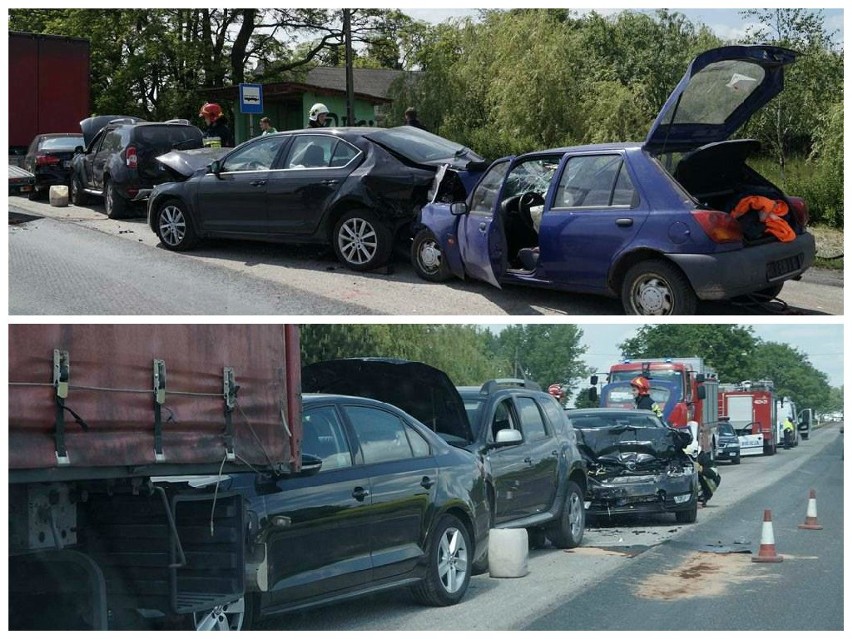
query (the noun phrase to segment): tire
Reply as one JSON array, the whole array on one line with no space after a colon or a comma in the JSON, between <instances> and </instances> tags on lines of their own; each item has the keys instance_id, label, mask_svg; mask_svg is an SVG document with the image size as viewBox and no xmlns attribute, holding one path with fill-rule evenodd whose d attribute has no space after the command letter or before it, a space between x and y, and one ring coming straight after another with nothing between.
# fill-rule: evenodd
<instances>
[{"instance_id":1,"label":"tire","mask_svg":"<svg viewBox=\"0 0 852 639\"><path fill-rule=\"evenodd\" d=\"M207 630L237 631L243 629L246 618L246 600L243 596L242 598L224 605L216 607L208 611L193 613L192 618L193 629L200 631Z\"/></svg>"},{"instance_id":2,"label":"tire","mask_svg":"<svg viewBox=\"0 0 852 639\"><path fill-rule=\"evenodd\" d=\"M411 261L417 274L423 279L432 282L443 282L448 280L452 275L447 265L437 239L432 231L428 229L421 229L415 236L411 249Z\"/></svg>"},{"instance_id":3,"label":"tire","mask_svg":"<svg viewBox=\"0 0 852 639\"><path fill-rule=\"evenodd\" d=\"M85 206L88 202L88 197L83 189L83 185L79 178L75 176L72 178L70 186L70 201L76 206Z\"/></svg>"},{"instance_id":4,"label":"tire","mask_svg":"<svg viewBox=\"0 0 852 639\"><path fill-rule=\"evenodd\" d=\"M528 546L529 550L536 550L544 548L546 546L547 540L546 531L542 528L539 527L527 529L528 535Z\"/></svg>"},{"instance_id":5,"label":"tire","mask_svg":"<svg viewBox=\"0 0 852 639\"><path fill-rule=\"evenodd\" d=\"M736 457L731 460L732 465L738 465L741 463L741 459L740 455L737 455Z\"/></svg>"},{"instance_id":6,"label":"tire","mask_svg":"<svg viewBox=\"0 0 852 639\"><path fill-rule=\"evenodd\" d=\"M28 199L31 201L36 201L44 199L45 193L44 191L40 191L37 187L33 186L33 190L28 193Z\"/></svg>"},{"instance_id":7,"label":"tire","mask_svg":"<svg viewBox=\"0 0 852 639\"><path fill-rule=\"evenodd\" d=\"M432 606L444 606L456 604L462 599L469 585L472 567L473 548L467 528L454 516L445 514L440 519L430 535L425 579L411 588L413 596L419 603Z\"/></svg>"},{"instance_id":8,"label":"tire","mask_svg":"<svg viewBox=\"0 0 852 639\"><path fill-rule=\"evenodd\" d=\"M547 537L554 546L561 549L569 549L579 546L582 541L585 528L585 511L582 490L574 481L568 481L566 498L559 518L547 527L546 531Z\"/></svg>"},{"instance_id":9,"label":"tire","mask_svg":"<svg viewBox=\"0 0 852 639\"><path fill-rule=\"evenodd\" d=\"M679 269L670 263L660 260L648 260L636 264L628 269L621 286L621 299L626 315L688 315L695 313L697 306L697 297L687 279Z\"/></svg>"},{"instance_id":10,"label":"tire","mask_svg":"<svg viewBox=\"0 0 852 639\"><path fill-rule=\"evenodd\" d=\"M124 219L127 215L128 202L119 193L111 180L106 180L104 186L104 204L107 217L111 219Z\"/></svg>"},{"instance_id":11,"label":"tire","mask_svg":"<svg viewBox=\"0 0 852 639\"><path fill-rule=\"evenodd\" d=\"M769 300L775 299L780 293L784 286L784 282L781 282L765 289L756 292L751 295Z\"/></svg>"},{"instance_id":12,"label":"tire","mask_svg":"<svg viewBox=\"0 0 852 639\"><path fill-rule=\"evenodd\" d=\"M156 232L164 247L173 251L186 251L196 246L199 241L185 204L178 200L173 199L164 201L158 208L156 218Z\"/></svg>"},{"instance_id":13,"label":"tire","mask_svg":"<svg viewBox=\"0 0 852 639\"><path fill-rule=\"evenodd\" d=\"M807 433L802 433L800 436L802 440L808 440L809 436L809 434Z\"/></svg>"},{"instance_id":14,"label":"tire","mask_svg":"<svg viewBox=\"0 0 852 639\"><path fill-rule=\"evenodd\" d=\"M680 524L686 524L695 523L697 519L698 505L696 500L691 508L687 510L679 511L675 512L676 522Z\"/></svg>"},{"instance_id":15,"label":"tire","mask_svg":"<svg viewBox=\"0 0 852 639\"><path fill-rule=\"evenodd\" d=\"M356 271L370 271L385 265L389 260L393 247L391 233L387 227L379 221L376 215L366 209L355 209L345 213L335 225L333 235L333 245L335 253L340 261L349 268Z\"/></svg>"}]
</instances>

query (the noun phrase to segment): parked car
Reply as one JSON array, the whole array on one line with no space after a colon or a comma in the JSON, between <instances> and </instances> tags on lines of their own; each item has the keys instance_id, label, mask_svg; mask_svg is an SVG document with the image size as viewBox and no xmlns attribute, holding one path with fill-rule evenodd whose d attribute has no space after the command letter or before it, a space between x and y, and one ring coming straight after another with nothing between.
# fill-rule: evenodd
<instances>
[{"instance_id":1,"label":"parked car","mask_svg":"<svg viewBox=\"0 0 852 639\"><path fill-rule=\"evenodd\" d=\"M78 133L53 133L37 135L31 143L23 160L22 167L35 175L35 188L29 192L29 199L34 200L42 198L49 190L50 186L57 185L66 185L70 187L71 163L76 147L84 145L83 136Z\"/></svg>"},{"instance_id":2,"label":"parked car","mask_svg":"<svg viewBox=\"0 0 852 639\"><path fill-rule=\"evenodd\" d=\"M492 521L494 528L527 528L535 545L541 545L544 535L558 548L573 548L581 543L585 528L584 496L586 488L585 464L576 447L576 437L558 402L535 385L521 380L492 380L478 387L455 387L444 372L422 363L402 360L365 358L320 362L304 367L302 373L303 390L314 392L334 392L374 398L398 406L431 428L448 442L475 453L486 464Z\"/></svg>"},{"instance_id":3,"label":"parked car","mask_svg":"<svg viewBox=\"0 0 852 639\"><path fill-rule=\"evenodd\" d=\"M601 408L597 409L573 409L566 412L578 436L578 448L587 461L589 472L587 514L598 519L615 515L624 515L674 512L678 523L693 523L697 517L699 483L693 461L683 450L692 440L691 434L686 430L669 428L651 412L642 410Z\"/></svg>"},{"instance_id":4,"label":"parked car","mask_svg":"<svg viewBox=\"0 0 852 639\"><path fill-rule=\"evenodd\" d=\"M739 438L734 428L729 421L720 418L717 431L717 446L715 456L715 460L728 460L734 465L740 464L741 460L741 447Z\"/></svg>"},{"instance_id":5,"label":"parked car","mask_svg":"<svg viewBox=\"0 0 852 639\"><path fill-rule=\"evenodd\" d=\"M148 204L148 222L167 250L188 251L204 238L221 237L281 242L331 244L340 262L354 270L372 270L388 262L395 239L411 237L411 226L420 207L428 202L437 167L449 164L462 170L483 165L481 157L453 142L414 127L406 126L387 129L363 128L306 129L263 136L246 142L203 169L186 162L182 168L180 153L159 159L176 173L182 173L183 182L161 185L155 190Z\"/></svg>"},{"instance_id":6,"label":"parked car","mask_svg":"<svg viewBox=\"0 0 852 639\"><path fill-rule=\"evenodd\" d=\"M192 149L203 147L201 130L184 120L176 120L165 122L146 122L134 117L105 115L89 118L80 122L86 148L77 147L77 153L72 160L72 173L70 197L74 205L86 205L89 196L103 197L107 216L114 219L125 217L132 202L140 202L147 199L155 185L171 179L170 174L155 158L174 149Z\"/></svg>"},{"instance_id":7,"label":"parked car","mask_svg":"<svg viewBox=\"0 0 852 639\"><path fill-rule=\"evenodd\" d=\"M752 294L775 298L787 280L797 278L813 264L815 249L814 237L806 231L809 212L803 199L787 196L745 162L760 149L757 140L729 139L754 113L783 89L785 67L795 61L797 53L775 46L729 46L707 51L694 59L654 123L644 143L599 144L538 151L493 162L464 201L449 203L438 198L422 209L419 229L411 248L412 263L420 276L431 281L470 277L497 285L518 284L619 297L627 314L669 315L695 313L698 300L717 300ZM783 216L775 235L761 220L757 202ZM747 212L736 220L732 212L739 204Z\"/></svg>"},{"instance_id":8,"label":"parked car","mask_svg":"<svg viewBox=\"0 0 852 639\"><path fill-rule=\"evenodd\" d=\"M474 564L487 550L489 520L484 468L474 455L449 445L429 429L396 407L368 399L335 395L303 395L303 472L297 476L257 476L253 473L229 475L217 490L243 494L246 505L250 544L246 552L249 563L260 561L267 567L262 578L247 578L245 598L193 617L198 630L247 628L265 616L327 604L392 588L408 587L416 600L426 605L443 606L458 603L466 593Z\"/></svg>"},{"instance_id":9,"label":"parked car","mask_svg":"<svg viewBox=\"0 0 852 639\"><path fill-rule=\"evenodd\" d=\"M35 183L35 175L18 166L10 164L8 169L9 175L9 195L18 195L29 194L33 190Z\"/></svg>"}]
</instances>

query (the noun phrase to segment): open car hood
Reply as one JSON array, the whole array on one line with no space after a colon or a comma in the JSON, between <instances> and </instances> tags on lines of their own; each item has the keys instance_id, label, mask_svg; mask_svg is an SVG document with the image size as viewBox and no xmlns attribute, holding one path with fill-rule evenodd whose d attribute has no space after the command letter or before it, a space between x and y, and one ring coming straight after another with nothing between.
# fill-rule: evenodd
<instances>
[{"instance_id":1,"label":"open car hood","mask_svg":"<svg viewBox=\"0 0 852 639\"><path fill-rule=\"evenodd\" d=\"M784 67L796 61L797 53L791 50L774 46L757 45L753 46L727 46L707 51L694 58L685 75L673 91L653 124L643 147L653 153L690 149L727 139L743 126L752 115L783 90Z\"/></svg>"},{"instance_id":2,"label":"open car hood","mask_svg":"<svg viewBox=\"0 0 852 639\"><path fill-rule=\"evenodd\" d=\"M225 155L232 148L210 147L180 151L171 151L156 158L176 179L184 180L190 177L198 170L204 168L214 161Z\"/></svg>"},{"instance_id":3,"label":"open car hood","mask_svg":"<svg viewBox=\"0 0 852 639\"><path fill-rule=\"evenodd\" d=\"M602 388L600 406L604 408L619 408L632 409L636 407L629 381L619 381L607 384ZM678 401L679 383L674 381L658 380L649 380L651 386L650 395L652 399L661 409L663 413L662 418L667 420Z\"/></svg>"},{"instance_id":4,"label":"open car hood","mask_svg":"<svg viewBox=\"0 0 852 639\"><path fill-rule=\"evenodd\" d=\"M114 120L121 120L128 123L146 122L143 119L131 116L117 115L102 115L100 116L95 116L85 119L80 122L81 131L83 135L85 147L88 147L93 139L101 129Z\"/></svg>"},{"instance_id":5,"label":"open car hood","mask_svg":"<svg viewBox=\"0 0 852 639\"><path fill-rule=\"evenodd\" d=\"M439 434L444 434L470 442L473 438L463 401L449 377L444 372L423 363L397 359L375 358L355 358L326 361L308 365L302 368L302 391L308 393L340 394L371 398L397 406Z\"/></svg>"}]
</instances>

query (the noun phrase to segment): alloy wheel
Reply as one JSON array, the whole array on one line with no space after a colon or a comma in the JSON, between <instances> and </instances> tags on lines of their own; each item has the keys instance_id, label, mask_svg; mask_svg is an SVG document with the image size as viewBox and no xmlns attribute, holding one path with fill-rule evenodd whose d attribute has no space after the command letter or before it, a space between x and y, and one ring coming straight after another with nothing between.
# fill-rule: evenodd
<instances>
[{"instance_id":1,"label":"alloy wheel","mask_svg":"<svg viewBox=\"0 0 852 639\"><path fill-rule=\"evenodd\" d=\"M368 221L357 217L353 217L345 222L340 228L337 240L340 251L348 263L359 265L366 264L375 257L378 247L378 239L376 231Z\"/></svg>"},{"instance_id":2,"label":"alloy wheel","mask_svg":"<svg viewBox=\"0 0 852 639\"><path fill-rule=\"evenodd\" d=\"M459 529L451 526L445 530L440 541L438 556L438 574L443 587L448 594L456 593L464 586L466 574L469 570L468 550L463 536Z\"/></svg>"},{"instance_id":3,"label":"alloy wheel","mask_svg":"<svg viewBox=\"0 0 852 639\"><path fill-rule=\"evenodd\" d=\"M159 229L162 240L170 246L177 246L182 242L186 234L186 226L187 222L182 210L178 206L172 205L167 205L161 210L159 220Z\"/></svg>"},{"instance_id":4,"label":"alloy wheel","mask_svg":"<svg viewBox=\"0 0 852 639\"><path fill-rule=\"evenodd\" d=\"M201 631L216 630L214 631L237 631L241 629L243 625L245 614L245 599L241 598L236 601L221 605L215 607L210 611L193 614L193 619L196 630Z\"/></svg>"}]
</instances>

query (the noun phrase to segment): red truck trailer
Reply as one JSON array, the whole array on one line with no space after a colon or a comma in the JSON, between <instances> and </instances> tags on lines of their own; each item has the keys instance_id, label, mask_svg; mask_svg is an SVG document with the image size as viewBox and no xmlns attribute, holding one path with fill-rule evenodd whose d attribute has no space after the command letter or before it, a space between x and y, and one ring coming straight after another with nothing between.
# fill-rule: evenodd
<instances>
[{"instance_id":1,"label":"red truck trailer","mask_svg":"<svg viewBox=\"0 0 852 639\"><path fill-rule=\"evenodd\" d=\"M752 447L742 448L740 453L744 456L752 454L774 455L777 449L777 440L775 434L775 406L774 383L769 380L746 381L735 384L721 384L719 396L719 414L728 416L731 424L738 435L762 435L762 450ZM748 439L752 444L760 440Z\"/></svg>"},{"instance_id":2,"label":"red truck trailer","mask_svg":"<svg viewBox=\"0 0 852 639\"><path fill-rule=\"evenodd\" d=\"M301 398L298 328L292 325L14 325L9 327L9 566L10 628L104 629L133 627L131 617L144 611L170 619L205 612L242 597L249 561L245 556L247 528L241 495L219 485L213 495L186 490L186 475L219 477L240 472L287 474L300 470ZM177 475L185 481L161 481L163 477Z\"/></svg>"},{"instance_id":3,"label":"red truck trailer","mask_svg":"<svg viewBox=\"0 0 852 639\"><path fill-rule=\"evenodd\" d=\"M90 115L90 43L86 39L16 32L9 32L8 100L9 116L8 128L9 134L10 156L22 156L36 135L41 133L80 132L79 122Z\"/></svg>"}]
</instances>

